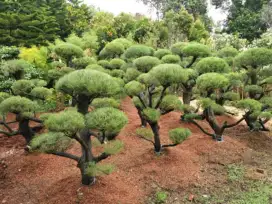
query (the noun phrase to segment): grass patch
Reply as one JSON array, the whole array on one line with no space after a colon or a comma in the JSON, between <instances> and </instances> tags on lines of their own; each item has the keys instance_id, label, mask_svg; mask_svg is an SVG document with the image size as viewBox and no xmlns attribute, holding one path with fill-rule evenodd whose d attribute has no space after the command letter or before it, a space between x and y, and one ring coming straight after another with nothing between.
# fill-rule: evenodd
<instances>
[{"instance_id":1,"label":"grass patch","mask_svg":"<svg viewBox=\"0 0 272 204\"><path fill-rule=\"evenodd\" d=\"M228 175L228 179L231 181L239 181L243 179L244 178L245 170L244 166L235 164L230 164L232 165L228 165L227 169Z\"/></svg>"}]
</instances>

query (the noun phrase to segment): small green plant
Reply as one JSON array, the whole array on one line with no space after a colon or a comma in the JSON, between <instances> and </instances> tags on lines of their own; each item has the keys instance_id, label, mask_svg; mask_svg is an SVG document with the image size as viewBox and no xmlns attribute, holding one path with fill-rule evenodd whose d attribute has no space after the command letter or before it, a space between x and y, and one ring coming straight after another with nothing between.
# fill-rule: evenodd
<instances>
[{"instance_id":1,"label":"small green plant","mask_svg":"<svg viewBox=\"0 0 272 204\"><path fill-rule=\"evenodd\" d=\"M156 196L155 200L156 198L155 203L157 204L161 204L165 203L168 197L168 196L167 192L163 191L159 191L157 193L156 191Z\"/></svg>"},{"instance_id":2,"label":"small green plant","mask_svg":"<svg viewBox=\"0 0 272 204\"><path fill-rule=\"evenodd\" d=\"M241 165L233 164L229 164L227 168L228 168L228 179L231 181L238 181L243 179L245 172L245 168Z\"/></svg>"}]
</instances>

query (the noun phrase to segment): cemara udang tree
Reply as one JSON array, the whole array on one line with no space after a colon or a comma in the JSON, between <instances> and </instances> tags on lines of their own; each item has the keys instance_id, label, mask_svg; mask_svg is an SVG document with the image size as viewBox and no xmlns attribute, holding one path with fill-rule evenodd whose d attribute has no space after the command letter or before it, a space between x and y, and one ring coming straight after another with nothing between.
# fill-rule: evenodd
<instances>
[{"instance_id":1,"label":"cemara udang tree","mask_svg":"<svg viewBox=\"0 0 272 204\"><path fill-rule=\"evenodd\" d=\"M108 142L103 145L104 149L99 155L95 156L93 152L93 144L99 140L105 142L105 134L102 134L102 140L100 135L97 134L97 130L103 133L120 131L127 122L127 118L124 113L117 109L110 107L106 107L98 108L90 112L89 111L93 101L97 98L113 96L120 92L120 85L116 79L107 74L98 71L85 69L72 72L60 78L56 84L56 89L59 91L70 95L76 103L76 109L70 109L57 113L44 115L42 118L48 131L45 133L34 138L31 145L33 151L39 151L68 158L76 161L77 165L81 172L82 184L87 185L92 185L95 181L95 176L110 173L112 167L98 164L99 162L120 151L122 147L122 142L118 141ZM76 155L65 152L70 146L72 141L75 141L81 145L81 155Z\"/></svg>"},{"instance_id":2,"label":"cemara udang tree","mask_svg":"<svg viewBox=\"0 0 272 204\"><path fill-rule=\"evenodd\" d=\"M181 108L181 102L177 96L169 94L168 93L170 86L186 80L188 76L184 70L178 65L172 64L163 64L153 67L148 73L144 73L140 75L137 79L126 84L125 88L128 95L133 98L134 103L138 110L140 108L141 114L150 126L152 131L150 135L148 131L142 131L138 132L141 137L146 140L152 143L154 147L155 152L159 154L162 152L163 148L175 146L181 143L190 135L190 131L186 129L179 128L169 133L172 143L163 145L162 146L159 129L159 122L160 116Z\"/></svg>"}]
</instances>

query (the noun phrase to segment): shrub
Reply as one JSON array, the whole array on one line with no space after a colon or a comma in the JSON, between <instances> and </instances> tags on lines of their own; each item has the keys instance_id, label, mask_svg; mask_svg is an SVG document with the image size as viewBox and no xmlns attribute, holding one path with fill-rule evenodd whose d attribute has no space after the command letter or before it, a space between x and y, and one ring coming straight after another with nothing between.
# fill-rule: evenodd
<instances>
[{"instance_id":1,"label":"shrub","mask_svg":"<svg viewBox=\"0 0 272 204\"><path fill-rule=\"evenodd\" d=\"M201 74L212 72L221 73L226 73L230 72L230 68L226 61L223 59L215 57L206 57L208 58L204 58L199 61L196 66L196 69L200 75Z\"/></svg>"},{"instance_id":2,"label":"shrub","mask_svg":"<svg viewBox=\"0 0 272 204\"><path fill-rule=\"evenodd\" d=\"M159 50L155 51L154 56L158 58L158 59L162 59L162 57L165 57L163 56L172 54L170 50L166 49L157 49Z\"/></svg>"},{"instance_id":3,"label":"shrub","mask_svg":"<svg viewBox=\"0 0 272 204\"><path fill-rule=\"evenodd\" d=\"M141 72L147 73L149 71L154 67L155 67L155 66L160 64L160 60L159 60L155 57L148 56L144 56L139 58L138 58L133 61L134 66Z\"/></svg>"},{"instance_id":4,"label":"shrub","mask_svg":"<svg viewBox=\"0 0 272 204\"><path fill-rule=\"evenodd\" d=\"M134 45L130 47L125 51L126 52L124 54L125 58L130 59L134 59L145 56L153 56L154 52L154 49L150 47L143 45Z\"/></svg>"},{"instance_id":5,"label":"shrub","mask_svg":"<svg viewBox=\"0 0 272 204\"><path fill-rule=\"evenodd\" d=\"M163 57L162 58L162 62L164 63L175 64L179 64L181 61L179 56L177 55L173 55L169 54L171 55L166 55Z\"/></svg>"}]
</instances>

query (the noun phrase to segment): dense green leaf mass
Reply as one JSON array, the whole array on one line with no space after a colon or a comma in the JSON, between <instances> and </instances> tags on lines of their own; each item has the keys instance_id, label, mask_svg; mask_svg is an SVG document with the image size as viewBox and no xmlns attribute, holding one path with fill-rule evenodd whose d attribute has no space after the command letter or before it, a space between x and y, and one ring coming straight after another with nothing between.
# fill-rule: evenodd
<instances>
[{"instance_id":1,"label":"dense green leaf mass","mask_svg":"<svg viewBox=\"0 0 272 204\"><path fill-rule=\"evenodd\" d=\"M206 91L213 90L217 89L224 88L229 85L229 81L225 76L218 73L206 73L197 78L196 85L197 83L197 88L201 91Z\"/></svg>"},{"instance_id":2,"label":"dense green leaf mass","mask_svg":"<svg viewBox=\"0 0 272 204\"><path fill-rule=\"evenodd\" d=\"M155 86L159 85L159 81L152 75L148 73L143 73L145 74L141 74L137 79L137 81L138 81L143 84L147 86L145 87L149 87L153 85Z\"/></svg>"},{"instance_id":3,"label":"dense green leaf mass","mask_svg":"<svg viewBox=\"0 0 272 204\"><path fill-rule=\"evenodd\" d=\"M78 58L83 56L83 50L79 47L73 44L67 43L62 43L56 46L54 52L55 50L56 54L62 57L66 60L71 60L73 56Z\"/></svg>"},{"instance_id":4,"label":"dense green leaf mass","mask_svg":"<svg viewBox=\"0 0 272 204\"><path fill-rule=\"evenodd\" d=\"M150 56L144 56L139 58L138 58L133 61L134 66L141 72L144 72L145 73L149 71L154 67L160 64L160 60L158 58Z\"/></svg>"},{"instance_id":5,"label":"dense green leaf mass","mask_svg":"<svg viewBox=\"0 0 272 204\"><path fill-rule=\"evenodd\" d=\"M58 132L48 132L50 133L45 133L35 137L31 142L30 146L32 151L36 151L48 153L61 152L62 152L68 149L70 146L72 142L71 138L68 137L63 134L64 133Z\"/></svg>"},{"instance_id":6,"label":"dense green leaf mass","mask_svg":"<svg viewBox=\"0 0 272 204\"><path fill-rule=\"evenodd\" d=\"M127 83L131 81L136 80L136 78L142 73L137 70L138 69L132 68L128 68L126 71L126 72L124 76L124 81Z\"/></svg>"},{"instance_id":7,"label":"dense green leaf mass","mask_svg":"<svg viewBox=\"0 0 272 204\"><path fill-rule=\"evenodd\" d=\"M125 86L125 88L127 95L132 96L137 96L142 92L143 92L145 87L143 87L145 86L137 81L132 81L128 83Z\"/></svg>"},{"instance_id":8,"label":"dense green leaf mass","mask_svg":"<svg viewBox=\"0 0 272 204\"><path fill-rule=\"evenodd\" d=\"M86 115L86 124L88 128L98 130L104 132L119 132L125 125L128 121L127 116L121 111L117 109L110 107L105 107L103 108L99 108L91 112Z\"/></svg>"},{"instance_id":9,"label":"dense green leaf mass","mask_svg":"<svg viewBox=\"0 0 272 204\"><path fill-rule=\"evenodd\" d=\"M164 96L160 105L160 109L163 111L168 112L166 111L181 110L182 105L181 101L177 96L173 95L166 95L165 98Z\"/></svg>"},{"instance_id":10,"label":"dense green leaf mass","mask_svg":"<svg viewBox=\"0 0 272 204\"><path fill-rule=\"evenodd\" d=\"M116 100L113 98L97 98L93 100L91 104L94 108L100 108L109 107L118 108L120 107L120 103Z\"/></svg>"},{"instance_id":11,"label":"dense green leaf mass","mask_svg":"<svg viewBox=\"0 0 272 204\"><path fill-rule=\"evenodd\" d=\"M15 96L16 95L25 96L29 96L31 91L34 87L34 83L33 85L32 81L28 80L19 80L14 82L11 88Z\"/></svg>"},{"instance_id":12,"label":"dense green leaf mass","mask_svg":"<svg viewBox=\"0 0 272 204\"><path fill-rule=\"evenodd\" d=\"M85 127L85 121L83 115L78 112L75 110L69 110L69 109L59 113L49 114L45 117L47 117L44 123L48 130L54 132L61 132L68 136L73 136L73 134L77 133L77 132Z\"/></svg>"},{"instance_id":13,"label":"dense green leaf mass","mask_svg":"<svg viewBox=\"0 0 272 204\"><path fill-rule=\"evenodd\" d=\"M108 96L113 95L119 92L120 91L120 87L116 80L107 74L98 71L92 70L79 70L70 73L64 76L57 82L56 86L57 90L61 91L70 95L79 94L80 94L96 98L97 97Z\"/></svg>"},{"instance_id":14,"label":"dense green leaf mass","mask_svg":"<svg viewBox=\"0 0 272 204\"><path fill-rule=\"evenodd\" d=\"M181 66L174 64L162 64L153 68L149 73L153 76L155 76L161 85L165 87L172 85L172 84L184 82L188 80L188 75L186 71Z\"/></svg>"},{"instance_id":15,"label":"dense green leaf mass","mask_svg":"<svg viewBox=\"0 0 272 204\"><path fill-rule=\"evenodd\" d=\"M146 119L152 123L155 123L159 121L161 115L159 111L159 110L151 108L147 108L143 110L143 113Z\"/></svg>"},{"instance_id":16,"label":"dense green leaf mass","mask_svg":"<svg viewBox=\"0 0 272 204\"><path fill-rule=\"evenodd\" d=\"M0 113L5 114L10 112L13 113L30 113L34 112L37 108L37 104L29 99L19 96L12 96L2 101L2 103L0 105Z\"/></svg>"},{"instance_id":17,"label":"dense green leaf mass","mask_svg":"<svg viewBox=\"0 0 272 204\"><path fill-rule=\"evenodd\" d=\"M169 131L169 136L171 140L173 143L174 144L179 144L186 140L191 134L191 131L190 130L186 128L187 129L183 128L175 128L177 129L173 129Z\"/></svg>"},{"instance_id":18,"label":"dense green leaf mass","mask_svg":"<svg viewBox=\"0 0 272 204\"><path fill-rule=\"evenodd\" d=\"M184 54L183 49L189 44L186 42L179 42L177 43L173 45L172 44L171 50L173 54L181 56Z\"/></svg>"},{"instance_id":19,"label":"dense green leaf mass","mask_svg":"<svg viewBox=\"0 0 272 204\"><path fill-rule=\"evenodd\" d=\"M166 55L172 54L170 50L166 49L157 49L159 50L155 51L154 56L158 58L158 59L162 59L162 57L164 57Z\"/></svg>"},{"instance_id":20,"label":"dense green leaf mass","mask_svg":"<svg viewBox=\"0 0 272 204\"><path fill-rule=\"evenodd\" d=\"M113 58L115 59L110 60L109 64L111 69L120 69L126 62L124 60L117 58Z\"/></svg>"},{"instance_id":21,"label":"dense green leaf mass","mask_svg":"<svg viewBox=\"0 0 272 204\"><path fill-rule=\"evenodd\" d=\"M225 73L230 72L230 68L226 61L223 59L215 57L206 57L208 58L204 58L199 61L196 66L196 70L197 70L199 74L209 73L212 72L221 73Z\"/></svg>"},{"instance_id":22,"label":"dense green leaf mass","mask_svg":"<svg viewBox=\"0 0 272 204\"><path fill-rule=\"evenodd\" d=\"M24 60L8 60L10 61L6 61L0 65L0 73L1 73L6 76L12 76L17 79L21 79L25 70L31 66L33 66L26 61Z\"/></svg>"},{"instance_id":23,"label":"dense green leaf mass","mask_svg":"<svg viewBox=\"0 0 272 204\"><path fill-rule=\"evenodd\" d=\"M35 89L34 87L30 93L31 96L35 98L33 99L39 99L44 100L51 95L52 95L52 90L49 89L44 87L35 87Z\"/></svg>"},{"instance_id":24,"label":"dense green leaf mass","mask_svg":"<svg viewBox=\"0 0 272 204\"><path fill-rule=\"evenodd\" d=\"M77 69L83 69L87 67L87 66L91 64L95 64L96 62L97 61L93 58L89 57L80 57L82 58L77 58L73 59L72 64L73 62L73 66Z\"/></svg>"},{"instance_id":25,"label":"dense green leaf mass","mask_svg":"<svg viewBox=\"0 0 272 204\"><path fill-rule=\"evenodd\" d=\"M188 44L183 48L183 52L186 56L201 57L209 57L207 56L211 55L211 51L209 47L205 45L198 43L193 42Z\"/></svg>"},{"instance_id":26,"label":"dense green leaf mass","mask_svg":"<svg viewBox=\"0 0 272 204\"><path fill-rule=\"evenodd\" d=\"M252 68L256 68L267 65L272 63L272 51L271 49L263 48L251 48L241 53L235 57L235 64L243 68L249 66Z\"/></svg>"},{"instance_id":27,"label":"dense green leaf mass","mask_svg":"<svg viewBox=\"0 0 272 204\"><path fill-rule=\"evenodd\" d=\"M257 111L261 111L262 105L259 101L252 99L244 99L242 100L241 100L237 103L237 107L243 109L247 111L251 111L253 112Z\"/></svg>"},{"instance_id":28,"label":"dense green leaf mass","mask_svg":"<svg viewBox=\"0 0 272 204\"><path fill-rule=\"evenodd\" d=\"M9 94L5 92L0 92L0 103L6 99L10 97L10 94Z\"/></svg>"},{"instance_id":29,"label":"dense green leaf mass","mask_svg":"<svg viewBox=\"0 0 272 204\"><path fill-rule=\"evenodd\" d=\"M124 56L128 59L134 59L145 56L153 56L154 52L154 49L150 47L143 45L134 45L130 47L125 51Z\"/></svg>"},{"instance_id":30,"label":"dense green leaf mass","mask_svg":"<svg viewBox=\"0 0 272 204\"><path fill-rule=\"evenodd\" d=\"M180 57L178 55L174 55L170 54L168 55L164 55L166 56L162 57L162 62L168 64L166 63L173 64L177 64L181 63Z\"/></svg>"},{"instance_id":31,"label":"dense green leaf mass","mask_svg":"<svg viewBox=\"0 0 272 204\"><path fill-rule=\"evenodd\" d=\"M114 58L119 57L124 53L125 49L123 45L119 42L111 42L107 44L104 48L99 54L99 57L103 59L110 59Z\"/></svg>"}]
</instances>

